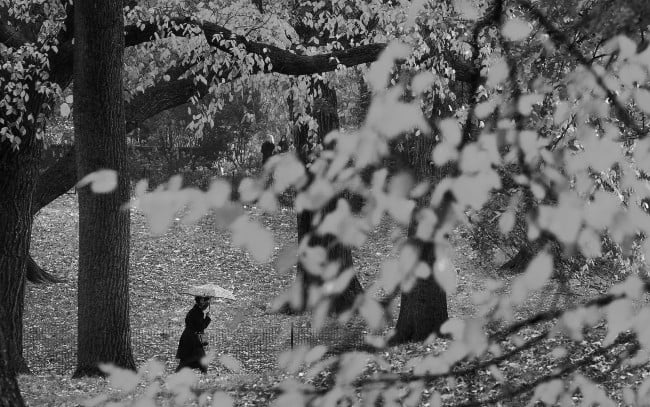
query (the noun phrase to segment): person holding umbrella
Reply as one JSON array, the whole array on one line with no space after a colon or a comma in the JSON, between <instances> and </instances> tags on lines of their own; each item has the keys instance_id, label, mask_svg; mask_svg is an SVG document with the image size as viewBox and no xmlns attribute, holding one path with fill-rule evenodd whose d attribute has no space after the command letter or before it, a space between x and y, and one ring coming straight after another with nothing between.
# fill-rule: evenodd
<instances>
[{"instance_id":1,"label":"person holding umbrella","mask_svg":"<svg viewBox=\"0 0 650 407\"><path fill-rule=\"evenodd\" d=\"M232 300L236 299L233 292L213 283L192 286L180 293L194 296L195 300L195 305L187 314L185 320L185 328L180 338L176 356L180 361L176 371L177 372L186 367L194 369L200 369L202 373L207 373L207 366L201 365L201 361L206 354L204 348L208 343L203 339L204 331L210 323L209 309L211 298L220 298Z\"/></svg>"},{"instance_id":2,"label":"person holding umbrella","mask_svg":"<svg viewBox=\"0 0 650 407\"><path fill-rule=\"evenodd\" d=\"M205 347L207 343L203 338L204 331L209 325L211 320L209 314L210 296L195 296L195 304L185 317L185 328L180 338L176 356L180 361L176 371L177 372L186 367L194 369L200 369L202 373L207 373L207 367L200 362L206 356Z\"/></svg>"}]
</instances>

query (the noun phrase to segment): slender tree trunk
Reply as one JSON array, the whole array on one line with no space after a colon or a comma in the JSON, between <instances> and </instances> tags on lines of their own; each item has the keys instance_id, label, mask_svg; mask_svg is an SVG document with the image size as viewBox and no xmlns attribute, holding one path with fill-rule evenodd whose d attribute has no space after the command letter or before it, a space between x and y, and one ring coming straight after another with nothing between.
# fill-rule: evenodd
<instances>
[{"instance_id":1,"label":"slender tree trunk","mask_svg":"<svg viewBox=\"0 0 650 407\"><path fill-rule=\"evenodd\" d=\"M113 192L95 195L88 187L78 189L79 205L79 266L78 289L78 360L75 376L94 375L101 374L97 363L109 362L125 368L134 369L135 365L132 353L129 320L128 270L130 230L130 214L120 207L129 200L129 184L126 171L127 150L122 92L122 62L124 45L122 0L87 0L75 4L75 58L74 67L75 133L77 153L77 174L80 179L88 174L101 169L112 169L118 172L118 186Z\"/></svg>"}]
</instances>

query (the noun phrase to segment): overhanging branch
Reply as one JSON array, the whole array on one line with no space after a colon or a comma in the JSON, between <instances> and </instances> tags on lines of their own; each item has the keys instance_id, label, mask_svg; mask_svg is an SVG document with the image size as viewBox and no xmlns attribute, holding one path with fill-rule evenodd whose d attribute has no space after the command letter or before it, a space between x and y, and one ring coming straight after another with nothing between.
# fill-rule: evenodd
<instances>
[{"instance_id":1,"label":"overhanging branch","mask_svg":"<svg viewBox=\"0 0 650 407\"><path fill-rule=\"evenodd\" d=\"M263 59L263 64L251 66L251 73L277 73L295 76L317 74L334 71L340 66L351 67L376 61L388 44L382 43L363 45L347 49L312 55L299 55L291 51L266 43L251 40L215 23L195 21L189 18L176 18L163 23L157 22L126 26L125 31L125 45L132 46L155 40L168 35L183 36L195 36L201 33L205 36L207 42L213 47L234 56L243 53L257 55ZM465 82L473 80L478 73L475 68L461 58L448 58L456 72L456 79Z\"/></svg>"}]
</instances>

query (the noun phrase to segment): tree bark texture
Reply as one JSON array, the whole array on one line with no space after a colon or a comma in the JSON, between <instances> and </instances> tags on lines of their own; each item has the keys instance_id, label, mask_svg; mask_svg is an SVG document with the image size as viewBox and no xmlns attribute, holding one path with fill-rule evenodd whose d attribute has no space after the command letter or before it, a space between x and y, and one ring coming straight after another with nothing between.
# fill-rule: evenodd
<instances>
[{"instance_id":1,"label":"tree bark texture","mask_svg":"<svg viewBox=\"0 0 650 407\"><path fill-rule=\"evenodd\" d=\"M418 279L410 291L401 294L401 305L394 336L390 339L389 344L423 341L433 333L439 333L440 327L448 318L448 309L446 293L438 284L432 275L425 279ZM415 178L417 182L426 181L434 185L438 183L450 173L452 165L434 166L431 162L431 153L437 142L433 135L422 135L411 137L403 141L403 148L401 152L392 146L391 153L391 159L388 165L392 166L391 174L407 168ZM449 115L449 112L459 108L462 101L470 99L464 86L461 82L454 85L452 89L459 97L454 101L438 98L434 101L432 116L428 120L433 123ZM408 243L417 246L420 251L420 259L428 264L432 269L435 262L435 244L414 238L416 226L412 221L408 233ZM418 201L417 209L422 208L430 203L425 201Z\"/></svg>"},{"instance_id":2,"label":"tree bark texture","mask_svg":"<svg viewBox=\"0 0 650 407\"><path fill-rule=\"evenodd\" d=\"M25 404L20 391L10 360L10 356L9 345L11 341L10 337L11 331L9 327L9 323L10 319L4 308L4 304L0 303L0 407L23 407Z\"/></svg>"},{"instance_id":3,"label":"tree bark texture","mask_svg":"<svg viewBox=\"0 0 650 407\"><path fill-rule=\"evenodd\" d=\"M389 339L389 345L391 346L403 343L423 341L433 333L439 333L441 325L448 320L448 313L446 293L438 284L432 274L427 278L418 280L410 291L401 293L401 302L399 314L395 329L395 335ZM435 248L433 242L425 242L409 236L409 243L418 248L420 253L420 260L432 267L435 262Z\"/></svg>"},{"instance_id":4,"label":"tree bark texture","mask_svg":"<svg viewBox=\"0 0 650 407\"><path fill-rule=\"evenodd\" d=\"M0 143L0 202L0 303L6 315L6 334L9 365L11 370L20 373L27 373L28 369L22 354L22 322L23 314L26 266L29 253L32 219L30 208L36 178L38 174L38 161L41 147L32 129L25 137L20 150L14 150L7 141Z\"/></svg>"},{"instance_id":5,"label":"tree bark texture","mask_svg":"<svg viewBox=\"0 0 650 407\"><path fill-rule=\"evenodd\" d=\"M314 79L312 85L312 92L314 99L310 114L314 117L318 124L317 142L322 144L326 135L339 127L339 120L337 108L336 91L319 79ZM302 241L304 237L311 233L309 246L321 246L327 248L328 261L337 261L340 265L340 272L353 266L353 261L351 248L338 243L334 237L330 235L321 236L314 233L313 221L314 213L310 211L301 211L297 216L298 241ZM332 313L339 314L352 307L358 294L362 293L363 289L356 275L351 280L347 288L339 295L334 297L330 309ZM323 282L319 277L311 275L299 262L298 267L299 278L303 285L303 303L305 305L310 286L320 286ZM309 161L308 152L305 148L308 142L308 129L304 127L298 130L296 148L300 159L306 165ZM334 210L339 197L337 196L328 203L321 211L322 216Z\"/></svg>"},{"instance_id":6,"label":"tree bark texture","mask_svg":"<svg viewBox=\"0 0 650 407\"><path fill-rule=\"evenodd\" d=\"M17 133L21 141L17 150L7 141L0 141L0 304L3 323L0 341L7 363L7 369L0 368L0 382L9 384L13 378L8 376L17 373L28 373L29 369L23 356L23 323L24 293L27 270L30 260L29 254L33 216L33 195L39 172L39 165L42 143L36 136L37 128L28 121L24 121L24 134ZM32 117L38 117L47 101L38 91L39 85L34 78L31 82L26 78L27 82L23 83L28 96L25 109ZM16 42L6 44L12 47L19 47L36 38L27 38L21 35L13 36L21 30L18 26L17 31L11 29L12 35ZM4 387L0 386L0 398L21 404L20 397L13 394L4 395ZM17 119L14 112L3 110L0 115L8 124ZM7 79L11 76L10 72L0 69L0 75ZM7 392L15 392L18 388L8 387ZM6 28L5 21L0 21L0 25Z\"/></svg>"},{"instance_id":7,"label":"tree bark texture","mask_svg":"<svg viewBox=\"0 0 650 407\"><path fill-rule=\"evenodd\" d=\"M75 30L74 87L75 113L74 118L76 146L77 175L79 179L90 173L102 169L114 169L119 173L117 188L110 193L96 194L88 187L78 188L79 210L78 333L78 358L75 376L101 375L98 364L108 362L124 368L135 369L131 345L129 317L128 267L129 263L130 214L120 207L129 200L129 182L126 177L127 153L122 87L124 36L122 0L88 0L75 4Z\"/></svg>"}]
</instances>

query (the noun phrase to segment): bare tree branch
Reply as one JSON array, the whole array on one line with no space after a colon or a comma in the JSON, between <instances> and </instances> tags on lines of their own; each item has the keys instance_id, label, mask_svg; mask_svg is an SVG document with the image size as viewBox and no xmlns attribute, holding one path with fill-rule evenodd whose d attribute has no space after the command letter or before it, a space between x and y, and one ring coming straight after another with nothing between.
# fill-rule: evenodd
<instances>
[{"instance_id":1,"label":"bare tree branch","mask_svg":"<svg viewBox=\"0 0 650 407\"><path fill-rule=\"evenodd\" d=\"M605 347L599 348L589 353L576 361L566 365L554 373L539 377L531 382L526 383L516 387L508 389L500 394L496 395L492 397L455 405L458 407L477 407L494 404L504 400L512 399L514 397L531 393L535 388L541 384L549 382L555 379L561 379L567 375L575 372L594 363L595 359L611 352L616 347L620 345L626 344L626 351L633 350L636 346L634 342L634 334L630 333L626 333L619 336L615 342Z\"/></svg>"}]
</instances>

